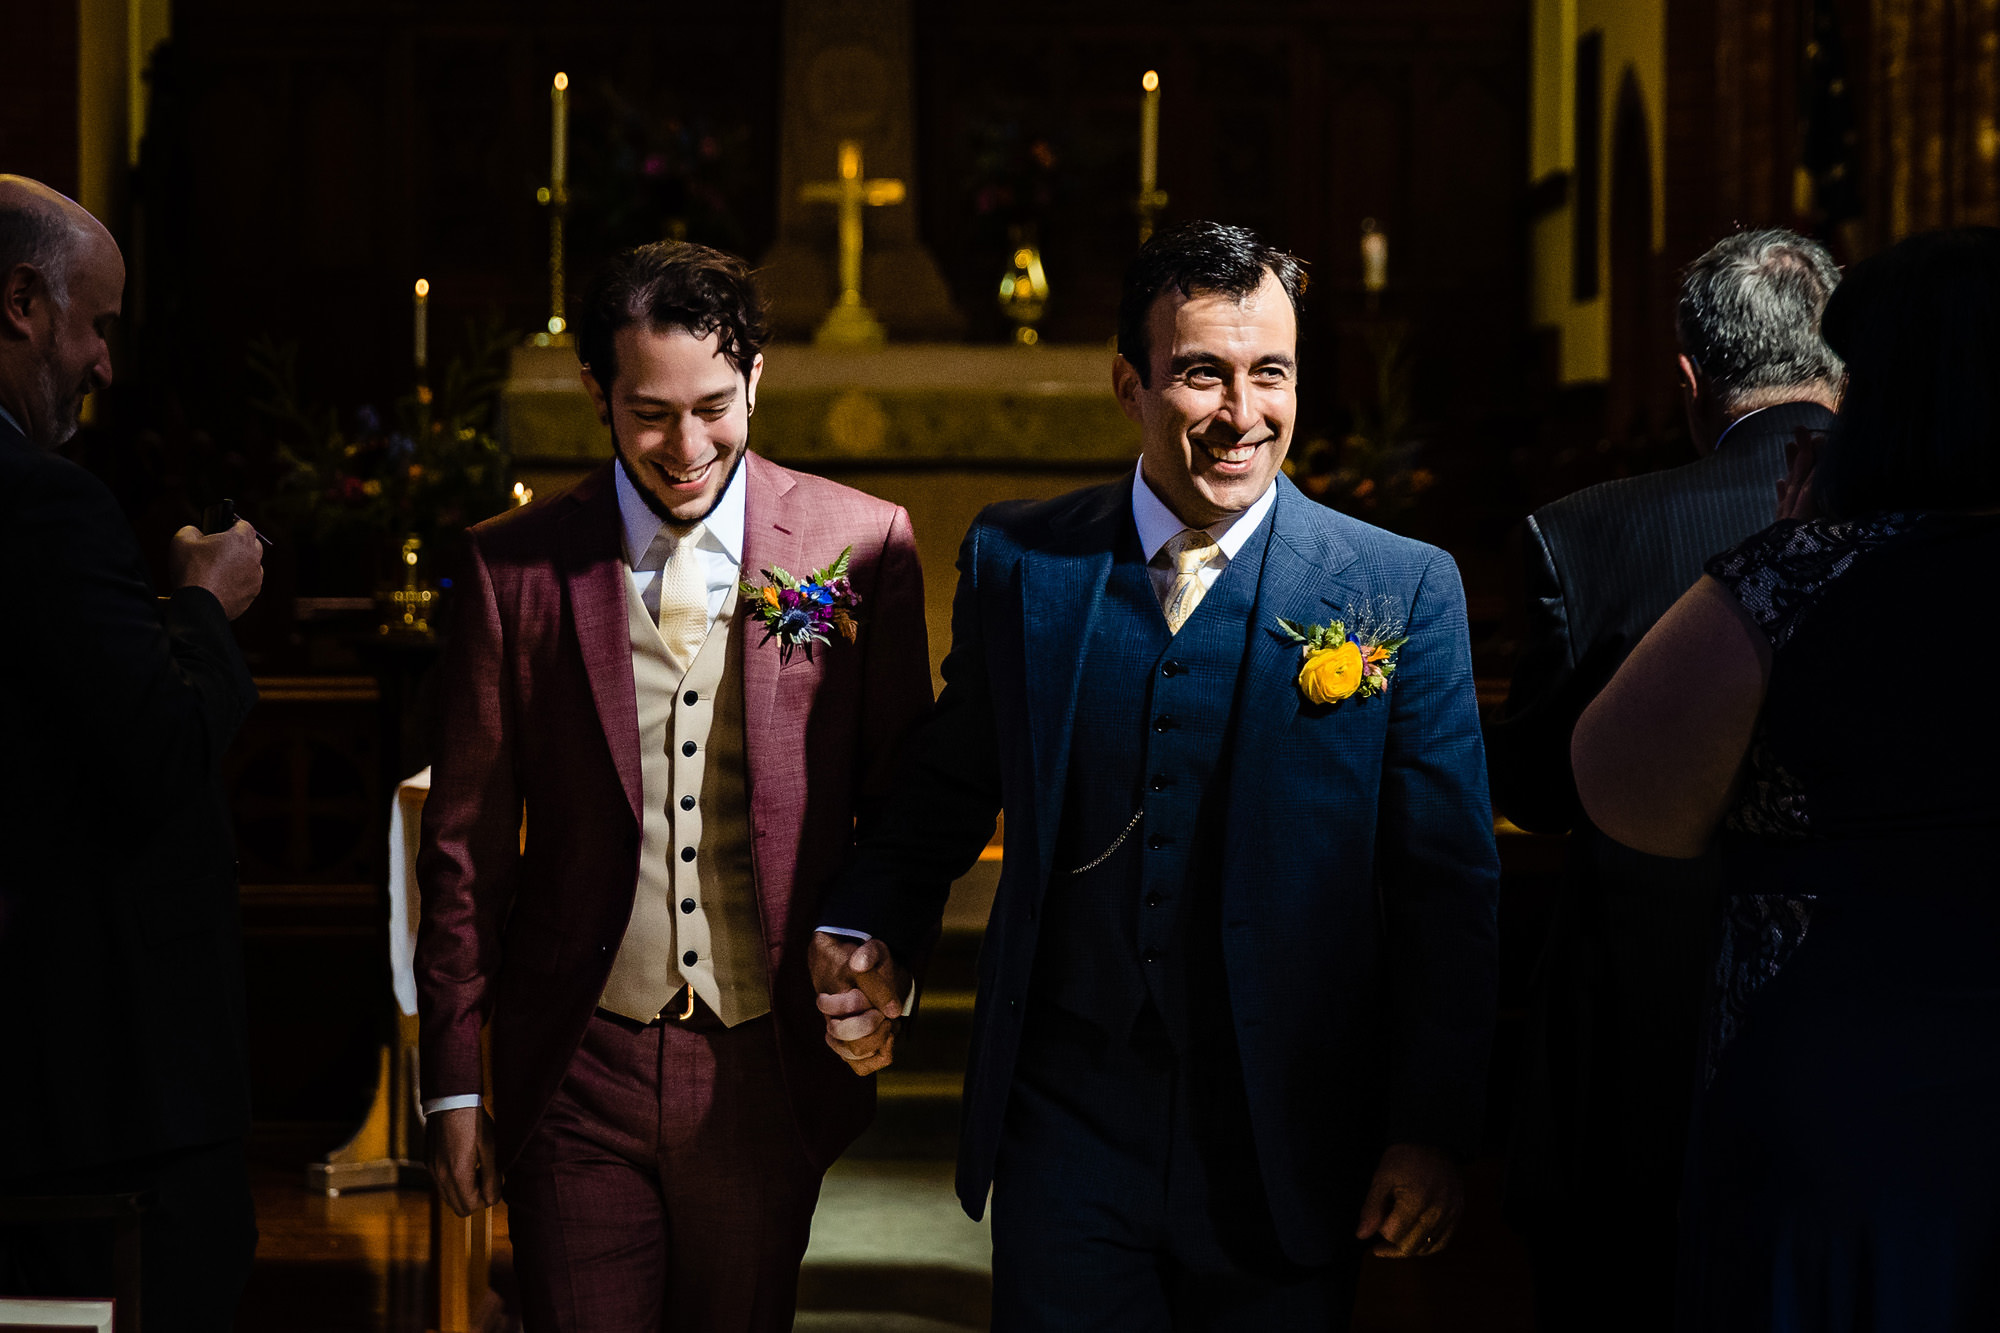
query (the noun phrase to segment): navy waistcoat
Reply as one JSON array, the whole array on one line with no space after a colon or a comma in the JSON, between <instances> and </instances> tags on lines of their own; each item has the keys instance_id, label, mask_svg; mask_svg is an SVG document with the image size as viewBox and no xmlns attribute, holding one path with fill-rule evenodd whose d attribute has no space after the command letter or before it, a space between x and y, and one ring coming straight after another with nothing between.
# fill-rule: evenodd
<instances>
[{"instance_id":1,"label":"navy waistcoat","mask_svg":"<svg viewBox=\"0 0 2000 1333\"><path fill-rule=\"evenodd\" d=\"M1219 914L1223 811L1235 699L1269 533L1268 517L1217 579L1178 634L1170 634L1129 518L1085 647L1073 723L1064 803L1035 969L1034 996L1092 1024L1108 1038L1123 1039L1150 1000L1177 1048L1186 1043L1203 994L1222 995Z\"/></svg>"}]
</instances>

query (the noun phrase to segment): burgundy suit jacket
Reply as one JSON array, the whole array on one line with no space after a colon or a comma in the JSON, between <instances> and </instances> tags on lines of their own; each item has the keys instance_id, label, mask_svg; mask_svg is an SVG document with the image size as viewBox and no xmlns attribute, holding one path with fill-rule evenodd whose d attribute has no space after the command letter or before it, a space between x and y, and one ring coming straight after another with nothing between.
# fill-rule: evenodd
<instances>
[{"instance_id":1,"label":"burgundy suit jacket","mask_svg":"<svg viewBox=\"0 0 2000 1333\"><path fill-rule=\"evenodd\" d=\"M424 1097L482 1092L481 1027L491 1022L492 1099L502 1168L511 1163L560 1082L600 997L633 908L640 846L641 768L618 505L610 462L569 491L474 527L469 570L458 591L443 666L442 731L423 821L418 873L423 906L415 963ZM857 1079L827 1046L806 962L823 888L845 866L902 742L932 703L921 574L908 516L902 508L829 481L782 468L751 453L746 458L745 578L776 565L800 575L853 548L850 578L861 597L859 637L781 659L758 625L746 625L743 677L753 862L785 1088L806 1152L824 1166L849 1144L873 1114L873 1079Z\"/></svg>"}]
</instances>

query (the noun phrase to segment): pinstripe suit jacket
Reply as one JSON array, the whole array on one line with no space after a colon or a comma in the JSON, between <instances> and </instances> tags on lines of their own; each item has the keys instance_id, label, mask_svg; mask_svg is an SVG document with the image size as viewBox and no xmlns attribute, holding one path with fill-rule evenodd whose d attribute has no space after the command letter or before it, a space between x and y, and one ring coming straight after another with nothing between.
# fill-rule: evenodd
<instances>
[{"instance_id":1,"label":"pinstripe suit jacket","mask_svg":"<svg viewBox=\"0 0 2000 1333\"><path fill-rule=\"evenodd\" d=\"M1527 520L1525 577L1529 619L1505 708L1486 729L1490 776L1496 807L1516 824L1541 833L1572 833L1562 893L1540 967L1513 1147L1510 1191L1517 1206L1553 1203L1606 1184L1606 1172L1636 1208L1658 1207L1669 1220L1693 1081L1694 1047L1712 954L1717 876L1710 860L1680 861L1640 855L1613 842L1589 824L1578 804L1568 756L1571 733L1581 712L1660 616L1701 576L1703 562L1771 523L1787 444L1797 428L1827 429L1833 415L1817 404L1791 402L1743 418L1711 455L1684 466L1591 487L1542 508ZM1641 1199L1648 1181L1665 1199Z\"/></svg>"}]
</instances>

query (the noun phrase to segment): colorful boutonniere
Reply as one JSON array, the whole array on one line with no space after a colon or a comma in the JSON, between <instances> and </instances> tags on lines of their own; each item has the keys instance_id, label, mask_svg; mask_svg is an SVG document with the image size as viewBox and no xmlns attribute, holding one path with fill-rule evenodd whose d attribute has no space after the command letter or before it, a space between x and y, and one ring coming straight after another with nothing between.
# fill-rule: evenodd
<instances>
[{"instance_id":1,"label":"colorful boutonniere","mask_svg":"<svg viewBox=\"0 0 2000 1333\"><path fill-rule=\"evenodd\" d=\"M1302 646L1303 661L1295 681L1308 703L1332 706L1352 696L1367 698L1384 691L1396 668L1396 655L1408 638L1401 620L1385 598L1379 607L1348 612L1348 620L1335 620L1323 625L1304 625L1280 618L1277 623L1286 637Z\"/></svg>"},{"instance_id":2,"label":"colorful boutonniere","mask_svg":"<svg viewBox=\"0 0 2000 1333\"><path fill-rule=\"evenodd\" d=\"M740 584L742 595L749 599L750 614L765 626L764 644L777 639L781 662L788 661L793 648L802 648L810 661L814 645L831 643L830 634L837 631L849 643L855 640L859 628L855 610L862 600L846 576L852 549L851 545L830 565L799 580L778 566L763 571L769 583L755 586L746 580Z\"/></svg>"}]
</instances>

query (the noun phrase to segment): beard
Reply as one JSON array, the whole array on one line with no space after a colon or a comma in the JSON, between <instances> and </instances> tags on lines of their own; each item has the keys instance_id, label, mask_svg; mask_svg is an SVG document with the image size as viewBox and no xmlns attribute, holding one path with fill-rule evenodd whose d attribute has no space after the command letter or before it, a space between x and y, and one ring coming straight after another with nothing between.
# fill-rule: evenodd
<instances>
[{"instance_id":1,"label":"beard","mask_svg":"<svg viewBox=\"0 0 2000 1333\"><path fill-rule=\"evenodd\" d=\"M644 484L637 468L630 459L619 437L615 420L607 423L617 462L638 496L650 511L672 530L683 531L706 520L720 504L747 456L747 438L738 448L728 472L707 508L698 517L686 519L675 516Z\"/></svg>"},{"instance_id":2,"label":"beard","mask_svg":"<svg viewBox=\"0 0 2000 1333\"><path fill-rule=\"evenodd\" d=\"M34 424L31 442L41 449L53 451L69 441L78 431L80 407L87 390L81 386L66 399L55 366L46 360L37 362L34 388L36 400L32 417Z\"/></svg>"}]
</instances>

